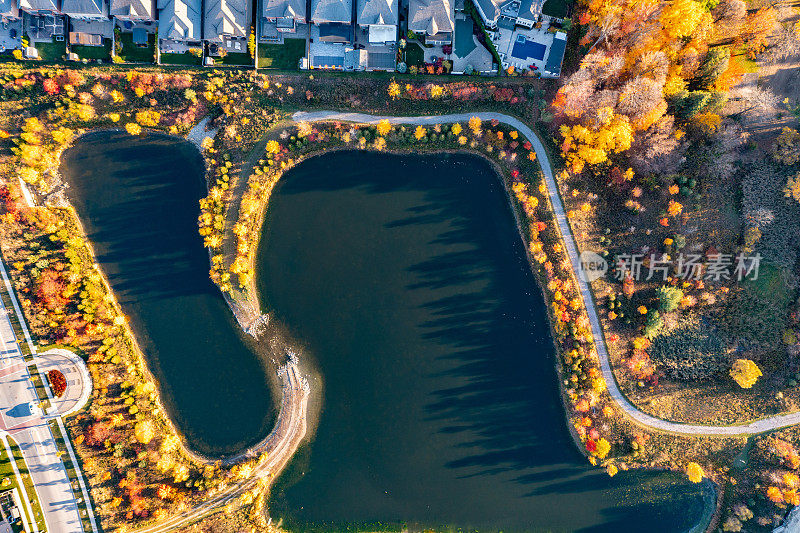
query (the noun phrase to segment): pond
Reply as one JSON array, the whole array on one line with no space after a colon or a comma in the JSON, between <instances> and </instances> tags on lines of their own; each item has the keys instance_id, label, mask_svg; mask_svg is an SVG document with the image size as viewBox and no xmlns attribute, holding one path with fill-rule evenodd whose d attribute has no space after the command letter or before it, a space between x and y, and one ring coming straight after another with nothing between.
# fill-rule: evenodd
<instances>
[{"instance_id":1,"label":"pond","mask_svg":"<svg viewBox=\"0 0 800 533\"><path fill-rule=\"evenodd\" d=\"M343 530L348 526L379 529L403 523L419 528L491 531L701 531L714 509L715 497L710 484L691 484L682 474L622 472L612 479L579 454L567 430L554 367L554 354L543 299L529 267L502 184L488 162L470 155L404 156L358 152L339 152L309 159L287 173L272 196L258 253L257 282L263 305L304 345L303 356L312 360L318 377L311 385L324 392L316 432L275 485L270 502L272 518L282 518L291 530Z\"/></svg>"},{"instance_id":2,"label":"pond","mask_svg":"<svg viewBox=\"0 0 800 533\"><path fill-rule=\"evenodd\" d=\"M146 356L168 412L194 451L214 456L239 452L266 436L274 423L275 411L269 383L271 376L249 338L241 331L220 292L209 279L209 258L197 230L198 200L206 195L203 159L193 145L178 138L156 134L134 137L115 130L84 135L63 156L60 170L69 185L68 194L94 248L97 257Z\"/></svg>"}]
</instances>

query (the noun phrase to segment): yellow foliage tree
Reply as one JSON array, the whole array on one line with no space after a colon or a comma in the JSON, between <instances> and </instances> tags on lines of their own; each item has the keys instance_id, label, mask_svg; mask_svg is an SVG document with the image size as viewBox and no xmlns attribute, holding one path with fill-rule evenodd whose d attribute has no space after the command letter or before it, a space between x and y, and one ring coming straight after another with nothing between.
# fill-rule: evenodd
<instances>
[{"instance_id":1,"label":"yellow foliage tree","mask_svg":"<svg viewBox=\"0 0 800 533\"><path fill-rule=\"evenodd\" d=\"M144 110L136 113L135 118L136 118L136 122L142 126L149 127L153 127L157 126L160 121L161 117L160 113L156 111L152 110Z\"/></svg>"},{"instance_id":2,"label":"yellow foliage tree","mask_svg":"<svg viewBox=\"0 0 800 533\"><path fill-rule=\"evenodd\" d=\"M155 434L155 427L152 421L148 420L143 420L136 423L134 429L134 434L137 441L143 444L147 444L154 438Z\"/></svg>"},{"instance_id":3,"label":"yellow foliage tree","mask_svg":"<svg viewBox=\"0 0 800 533\"><path fill-rule=\"evenodd\" d=\"M469 119L468 124L469 128L477 135L480 132L482 123L480 118L476 116L473 116Z\"/></svg>"},{"instance_id":4,"label":"yellow foliage tree","mask_svg":"<svg viewBox=\"0 0 800 533\"><path fill-rule=\"evenodd\" d=\"M140 135L142 132L142 127L137 124L132 122L125 124L125 130L131 135Z\"/></svg>"},{"instance_id":5,"label":"yellow foliage tree","mask_svg":"<svg viewBox=\"0 0 800 533\"><path fill-rule=\"evenodd\" d=\"M390 122L388 119L384 119L378 122L377 129L378 135L385 136L390 132L392 127Z\"/></svg>"},{"instance_id":6,"label":"yellow foliage tree","mask_svg":"<svg viewBox=\"0 0 800 533\"><path fill-rule=\"evenodd\" d=\"M453 135L457 136L461 133L463 129L460 123L454 123L451 129Z\"/></svg>"},{"instance_id":7,"label":"yellow foliage tree","mask_svg":"<svg viewBox=\"0 0 800 533\"><path fill-rule=\"evenodd\" d=\"M743 388L751 388L762 375L762 373L758 367L753 361L746 359L737 359L734 363L730 372L731 377Z\"/></svg>"},{"instance_id":8,"label":"yellow foliage tree","mask_svg":"<svg viewBox=\"0 0 800 533\"><path fill-rule=\"evenodd\" d=\"M421 140L425 136L427 132L425 128L422 126L418 126L415 130L414 136L417 140Z\"/></svg>"},{"instance_id":9,"label":"yellow foliage tree","mask_svg":"<svg viewBox=\"0 0 800 533\"><path fill-rule=\"evenodd\" d=\"M693 35L700 25L706 25L710 27L713 21L710 13L706 11L702 3L691 0L671 0L662 11L659 19L662 25L664 33L669 39L674 40Z\"/></svg>"},{"instance_id":10,"label":"yellow foliage tree","mask_svg":"<svg viewBox=\"0 0 800 533\"><path fill-rule=\"evenodd\" d=\"M694 462L690 462L686 468L686 473L690 481L694 483L698 483L705 477L705 473L702 467L698 464Z\"/></svg>"},{"instance_id":11,"label":"yellow foliage tree","mask_svg":"<svg viewBox=\"0 0 800 533\"><path fill-rule=\"evenodd\" d=\"M596 444L596 449L594 453L598 458L603 459L607 456L610 451L611 447L609 442L604 438L600 438Z\"/></svg>"},{"instance_id":12,"label":"yellow foliage tree","mask_svg":"<svg viewBox=\"0 0 800 533\"><path fill-rule=\"evenodd\" d=\"M280 150L280 146L278 142L274 140L269 140L266 146L266 148L267 152L271 154L277 154Z\"/></svg>"},{"instance_id":13,"label":"yellow foliage tree","mask_svg":"<svg viewBox=\"0 0 800 533\"><path fill-rule=\"evenodd\" d=\"M392 80L388 87L387 91L389 96L393 99L395 99L399 97L401 93L400 85L396 81Z\"/></svg>"}]
</instances>

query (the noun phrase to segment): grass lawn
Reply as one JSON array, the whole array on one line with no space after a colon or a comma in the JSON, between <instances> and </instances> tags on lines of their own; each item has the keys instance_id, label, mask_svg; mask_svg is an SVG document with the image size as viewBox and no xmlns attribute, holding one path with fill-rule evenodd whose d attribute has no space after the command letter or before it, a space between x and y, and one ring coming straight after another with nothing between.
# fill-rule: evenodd
<instances>
[{"instance_id":1,"label":"grass lawn","mask_svg":"<svg viewBox=\"0 0 800 533\"><path fill-rule=\"evenodd\" d=\"M731 49L731 60L737 64L742 72L747 73L754 73L758 71L758 66L757 62L747 57L745 48L741 46Z\"/></svg>"},{"instance_id":2,"label":"grass lawn","mask_svg":"<svg viewBox=\"0 0 800 533\"><path fill-rule=\"evenodd\" d=\"M201 58L187 52L182 54L168 53L161 53L161 63L165 64L184 65L201 65Z\"/></svg>"},{"instance_id":3,"label":"grass lawn","mask_svg":"<svg viewBox=\"0 0 800 533\"><path fill-rule=\"evenodd\" d=\"M305 56L306 50L306 43L305 39L285 39L284 44L258 44L258 66L261 68L271 68L285 70L297 70L300 59Z\"/></svg>"},{"instance_id":4,"label":"grass lawn","mask_svg":"<svg viewBox=\"0 0 800 533\"><path fill-rule=\"evenodd\" d=\"M45 61L61 61L66 54L66 44L64 41L58 42L54 41L49 43L35 43L34 45L41 59Z\"/></svg>"},{"instance_id":5,"label":"grass lawn","mask_svg":"<svg viewBox=\"0 0 800 533\"><path fill-rule=\"evenodd\" d=\"M104 60L110 60L111 48L111 39L103 39L103 46L72 45L70 48L73 53L77 54L79 58L93 60L97 59Z\"/></svg>"},{"instance_id":6,"label":"grass lawn","mask_svg":"<svg viewBox=\"0 0 800 533\"><path fill-rule=\"evenodd\" d=\"M568 7L572 4L572 0L546 0L542 8L542 13L549 16L560 18L565 18L567 13Z\"/></svg>"},{"instance_id":7,"label":"grass lawn","mask_svg":"<svg viewBox=\"0 0 800 533\"><path fill-rule=\"evenodd\" d=\"M220 60L221 64L228 65L241 65L252 66L254 62L249 53L235 53L229 52Z\"/></svg>"},{"instance_id":8,"label":"grass lawn","mask_svg":"<svg viewBox=\"0 0 800 533\"><path fill-rule=\"evenodd\" d=\"M415 65L418 66L422 66L424 62L424 52L418 44L411 42L407 44L405 52L406 64L409 66Z\"/></svg>"},{"instance_id":9,"label":"grass lawn","mask_svg":"<svg viewBox=\"0 0 800 533\"><path fill-rule=\"evenodd\" d=\"M148 45L144 48L133 43L132 38L133 34L129 32L126 33L121 33L119 39L122 44L122 53L120 55L125 62L141 62L154 63L155 34L148 34Z\"/></svg>"}]
</instances>

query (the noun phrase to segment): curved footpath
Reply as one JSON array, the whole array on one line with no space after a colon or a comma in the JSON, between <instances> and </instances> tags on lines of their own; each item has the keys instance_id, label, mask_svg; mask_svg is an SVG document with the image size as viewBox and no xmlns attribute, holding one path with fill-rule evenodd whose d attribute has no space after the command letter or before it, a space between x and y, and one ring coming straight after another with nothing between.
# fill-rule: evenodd
<instances>
[{"instance_id":1,"label":"curved footpath","mask_svg":"<svg viewBox=\"0 0 800 533\"><path fill-rule=\"evenodd\" d=\"M516 129L532 143L545 178L552 208L587 310L603 375L611 397L616 404L635 421L644 426L666 432L689 435L718 436L752 435L800 424L800 412L769 417L738 425L720 426L672 422L654 417L639 410L621 392L613 373L603 331L589 285L581 278L579 252L570 228L547 153L537 134L529 127L517 118L494 112L467 113L435 116L402 117L382 116L331 111L296 112L292 119L298 122L339 121L373 124L386 118L393 124L429 125L458 122L466 122L474 115L483 121L496 120Z\"/></svg>"}]
</instances>

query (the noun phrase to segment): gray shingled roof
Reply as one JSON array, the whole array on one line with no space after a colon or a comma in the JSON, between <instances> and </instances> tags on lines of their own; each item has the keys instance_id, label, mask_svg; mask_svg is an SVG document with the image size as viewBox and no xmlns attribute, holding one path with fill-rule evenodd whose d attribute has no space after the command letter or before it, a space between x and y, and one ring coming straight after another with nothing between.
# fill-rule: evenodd
<instances>
[{"instance_id":1,"label":"gray shingled roof","mask_svg":"<svg viewBox=\"0 0 800 533\"><path fill-rule=\"evenodd\" d=\"M248 36L248 2L245 0L207 0L205 16L205 39L212 39L220 38L224 35L243 37Z\"/></svg>"},{"instance_id":2,"label":"gray shingled roof","mask_svg":"<svg viewBox=\"0 0 800 533\"><path fill-rule=\"evenodd\" d=\"M266 18L291 18L304 21L306 16L306 4L305 0L264 0L262 12L262 16Z\"/></svg>"},{"instance_id":3,"label":"gray shingled roof","mask_svg":"<svg viewBox=\"0 0 800 533\"><path fill-rule=\"evenodd\" d=\"M17 6L16 0L0 0L0 16L4 16L15 17L18 15Z\"/></svg>"},{"instance_id":4,"label":"gray shingled roof","mask_svg":"<svg viewBox=\"0 0 800 533\"><path fill-rule=\"evenodd\" d=\"M311 20L316 23L321 22L333 22L350 23L352 20L352 0L312 0L311 5Z\"/></svg>"},{"instance_id":5,"label":"gray shingled roof","mask_svg":"<svg viewBox=\"0 0 800 533\"><path fill-rule=\"evenodd\" d=\"M20 9L39 10L48 10L56 12L58 11L57 5L55 0L20 0Z\"/></svg>"},{"instance_id":6,"label":"gray shingled roof","mask_svg":"<svg viewBox=\"0 0 800 533\"><path fill-rule=\"evenodd\" d=\"M103 0L62 0L61 12L68 15L103 15Z\"/></svg>"},{"instance_id":7,"label":"gray shingled roof","mask_svg":"<svg viewBox=\"0 0 800 533\"><path fill-rule=\"evenodd\" d=\"M110 0L110 9L109 14L113 16L143 18L148 18L153 19L153 0Z\"/></svg>"},{"instance_id":8,"label":"gray shingled roof","mask_svg":"<svg viewBox=\"0 0 800 533\"><path fill-rule=\"evenodd\" d=\"M453 22L454 0L410 0L409 5L409 20L408 27L413 31L433 35L442 32L452 32L454 26Z\"/></svg>"},{"instance_id":9,"label":"gray shingled roof","mask_svg":"<svg viewBox=\"0 0 800 533\"><path fill-rule=\"evenodd\" d=\"M357 23L360 25L383 24L388 25L396 25L398 21L397 10L398 12L398 0L357 0Z\"/></svg>"},{"instance_id":10,"label":"gray shingled roof","mask_svg":"<svg viewBox=\"0 0 800 533\"><path fill-rule=\"evenodd\" d=\"M201 0L158 0L157 7L159 11L159 37L164 38L178 40L200 40L201 13L200 15Z\"/></svg>"}]
</instances>

